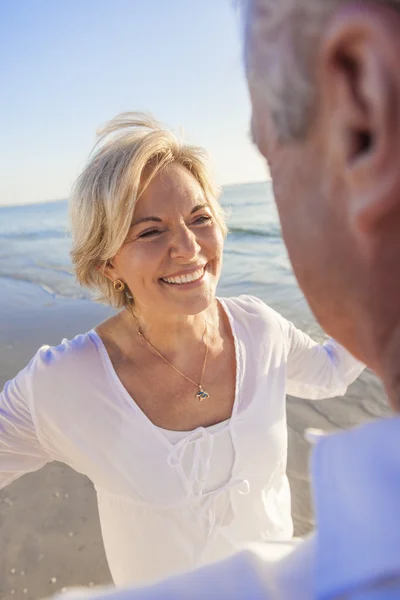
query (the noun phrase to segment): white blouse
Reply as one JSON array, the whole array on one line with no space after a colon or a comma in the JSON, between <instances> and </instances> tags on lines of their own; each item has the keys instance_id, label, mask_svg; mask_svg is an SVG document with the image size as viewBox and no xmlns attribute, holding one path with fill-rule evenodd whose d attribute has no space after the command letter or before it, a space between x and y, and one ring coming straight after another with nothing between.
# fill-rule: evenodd
<instances>
[{"instance_id":1,"label":"white blouse","mask_svg":"<svg viewBox=\"0 0 400 600\"><path fill-rule=\"evenodd\" d=\"M293 532L290 510L290 490L285 472L287 455L286 393L303 398L314 399L343 395L349 385L361 372L364 367L332 339L320 346L257 298L241 296L219 300L228 315L234 338L236 354L236 392L231 418L223 423L189 432L171 432L155 426L129 395L116 374L102 341L94 330L54 347L42 347L24 370L6 384L0 398L0 489L26 472L37 470L50 460L61 461L89 477L96 488L102 533L110 570L116 585L145 584L226 557L250 542L289 539Z\"/></svg>"}]
</instances>

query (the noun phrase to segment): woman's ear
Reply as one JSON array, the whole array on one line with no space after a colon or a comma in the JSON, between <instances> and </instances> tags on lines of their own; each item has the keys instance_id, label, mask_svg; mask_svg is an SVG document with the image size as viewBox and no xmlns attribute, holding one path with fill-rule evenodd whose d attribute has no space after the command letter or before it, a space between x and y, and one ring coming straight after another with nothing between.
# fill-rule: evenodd
<instances>
[{"instance_id":1,"label":"woman's ear","mask_svg":"<svg viewBox=\"0 0 400 600\"><path fill-rule=\"evenodd\" d=\"M119 278L118 277L116 270L116 268L112 260L110 260L105 263L101 263L96 267L98 271L99 271L107 278L112 282Z\"/></svg>"}]
</instances>

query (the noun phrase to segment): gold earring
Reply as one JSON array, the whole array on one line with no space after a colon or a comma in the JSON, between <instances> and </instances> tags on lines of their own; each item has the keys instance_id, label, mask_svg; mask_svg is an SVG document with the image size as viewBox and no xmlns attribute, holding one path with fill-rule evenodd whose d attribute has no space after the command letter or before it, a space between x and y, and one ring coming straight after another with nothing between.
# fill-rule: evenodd
<instances>
[{"instance_id":1,"label":"gold earring","mask_svg":"<svg viewBox=\"0 0 400 600\"><path fill-rule=\"evenodd\" d=\"M118 279L116 279L113 283L114 290L118 292L122 292L125 288L125 283Z\"/></svg>"}]
</instances>

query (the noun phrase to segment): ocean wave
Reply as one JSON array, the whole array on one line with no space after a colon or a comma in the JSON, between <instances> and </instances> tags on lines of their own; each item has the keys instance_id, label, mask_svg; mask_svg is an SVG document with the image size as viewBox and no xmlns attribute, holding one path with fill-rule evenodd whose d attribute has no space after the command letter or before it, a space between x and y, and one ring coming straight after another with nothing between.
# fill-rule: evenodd
<instances>
[{"instance_id":1,"label":"ocean wave","mask_svg":"<svg viewBox=\"0 0 400 600\"><path fill-rule=\"evenodd\" d=\"M50 296L60 298L83 299L89 299L90 295L89 291L75 284L71 280L70 282L60 281L52 281L48 279L35 276L35 274L23 273L18 273L0 272L0 278L4 278L18 282L25 282L36 286Z\"/></svg>"},{"instance_id":2,"label":"ocean wave","mask_svg":"<svg viewBox=\"0 0 400 600\"><path fill-rule=\"evenodd\" d=\"M48 230L37 230L0 233L0 240L17 240L21 241L28 240L68 239L70 239L70 235L68 231L55 229L51 230L47 229ZM268 230L233 226L229 227L229 233L239 237L247 236L273 238L281 238L281 233L279 227L272 227Z\"/></svg>"},{"instance_id":3,"label":"ocean wave","mask_svg":"<svg viewBox=\"0 0 400 600\"><path fill-rule=\"evenodd\" d=\"M279 227L272 227L268 230L255 229L251 228L242 227L238 227L232 226L234 227L229 227L229 233L234 234L239 237L246 236L264 237L271 238L281 238L281 233Z\"/></svg>"},{"instance_id":4,"label":"ocean wave","mask_svg":"<svg viewBox=\"0 0 400 600\"><path fill-rule=\"evenodd\" d=\"M74 271L72 265L68 266L64 265L59 265L51 263L47 263L42 261L35 261L32 265L46 270L55 272L65 274L69 276L73 276L74 275Z\"/></svg>"},{"instance_id":5,"label":"ocean wave","mask_svg":"<svg viewBox=\"0 0 400 600\"><path fill-rule=\"evenodd\" d=\"M23 231L3 233L0 234L0 240L28 240L57 239L64 238L66 239L70 237L69 233L64 230L58 230L56 229L52 230L47 229L45 230L39 230Z\"/></svg>"}]
</instances>

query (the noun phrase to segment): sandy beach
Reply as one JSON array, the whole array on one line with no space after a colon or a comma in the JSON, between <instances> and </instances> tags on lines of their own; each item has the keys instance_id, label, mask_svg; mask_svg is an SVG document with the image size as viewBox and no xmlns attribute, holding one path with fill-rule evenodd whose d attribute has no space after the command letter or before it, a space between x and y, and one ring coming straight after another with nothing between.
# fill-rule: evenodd
<instances>
[{"instance_id":1,"label":"sandy beach","mask_svg":"<svg viewBox=\"0 0 400 600\"><path fill-rule=\"evenodd\" d=\"M90 481L63 465L54 462L40 471L23 477L0 492L0 600L37 600L68 586L82 585L87 587L111 582L102 544L94 491ZM24 367L39 347L44 344L58 344L63 337L70 338L80 332L86 331L105 318L110 312L107 308L84 300L61 299L50 295L36 285L0 278L0 387ZM365 372L359 380L350 387L345 398L332 399L316 403L288 398L289 446L288 474L291 482L293 514L296 534L301 536L312 530L314 524L309 490L308 463L309 447L303 436L305 427L315 427L327 430L346 428L389 413L381 385L371 372Z\"/></svg>"}]
</instances>

